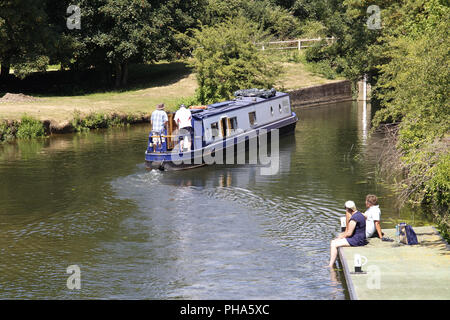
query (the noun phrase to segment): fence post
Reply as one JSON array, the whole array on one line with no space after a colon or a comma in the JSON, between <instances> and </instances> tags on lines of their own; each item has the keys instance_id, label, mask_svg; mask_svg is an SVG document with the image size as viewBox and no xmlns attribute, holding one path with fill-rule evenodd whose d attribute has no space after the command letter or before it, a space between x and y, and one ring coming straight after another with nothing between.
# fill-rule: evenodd
<instances>
[{"instance_id":1,"label":"fence post","mask_svg":"<svg viewBox=\"0 0 450 320\"><path fill-rule=\"evenodd\" d=\"M298 51L302 50L301 49L301 40L298 40Z\"/></svg>"}]
</instances>

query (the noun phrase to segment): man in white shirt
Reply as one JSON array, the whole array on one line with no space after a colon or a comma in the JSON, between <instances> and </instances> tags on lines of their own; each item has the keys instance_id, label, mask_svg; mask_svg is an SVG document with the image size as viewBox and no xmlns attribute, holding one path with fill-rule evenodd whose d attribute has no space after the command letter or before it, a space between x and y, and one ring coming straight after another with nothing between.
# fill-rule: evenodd
<instances>
[{"instance_id":1,"label":"man in white shirt","mask_svg":"<svg viewBox=\"0 0 450 320\"><path fill-rule=\"evenodd\" d=\"M366 238L369 238L377 234L380 239L382 239L383 235L380 224L380 218L381 212L379 208L377 197L370 194L366 196L366 207L369 209L363 214L366 218Z\"/></svg>"},{"instance_id":2,"label":"man in white shirt","mask_svg":"<svg viewBox=\"0 0 450 320\"><path fill-rule=\"evenodd\" d=\"M174 119L177 125L181 135L180 144L180 150L190 151L191 149L190 137L191 137L193 131L191 122L192 118L190 110L186 108L185 104L181 104L179 109L176 113Z\"/></svg>"}]
</instances>

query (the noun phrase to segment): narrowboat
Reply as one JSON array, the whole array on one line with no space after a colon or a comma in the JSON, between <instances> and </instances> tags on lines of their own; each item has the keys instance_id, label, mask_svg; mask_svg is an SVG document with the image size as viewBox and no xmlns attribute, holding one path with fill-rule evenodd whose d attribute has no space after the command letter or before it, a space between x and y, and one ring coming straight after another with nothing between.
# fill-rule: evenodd
<instances>
[{"instance_id":1,"label":"narrowboat","mask_svg":"<svg viewBox=\"0 0 450 320\"><path fill-rule=\"evenodd\" d=\"M168 114L168 123L163 133L157 134L150 132L145 157L146 167L150 169L171 170L179 170L193 168L209 164L220 163L214 160L215 156L227 157L230 153L234 154L240 144L248 146L249 140L266 133L270 140L270 133L277 129L279 135L294 131L298 119L297 115L291 110L290 98L288 93L278 92L274 89L269 90L248 89L235 92L232 100L210 104L205 106L190 106L192 129L187 141L189 145L179 143L188 134L177 129L173 113Z\"/></svg>"}]
</instances>

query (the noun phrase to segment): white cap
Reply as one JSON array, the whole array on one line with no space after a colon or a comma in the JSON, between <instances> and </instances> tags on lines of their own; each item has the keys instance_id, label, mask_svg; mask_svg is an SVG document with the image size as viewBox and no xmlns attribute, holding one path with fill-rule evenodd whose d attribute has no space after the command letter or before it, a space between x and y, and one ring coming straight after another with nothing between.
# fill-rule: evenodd
<instances>
[{"instance_id":1,"label":"white cap","mask_svg":"<svg viewBox=\"0 0 450 320\"><path fill-rule=\"evenodd\" d=\"M345 204L345 208L348 208L354 210L352 211L356 211L356 206L354 202L350 200L348 201L346 201Z\"/></svg>"}]
</instances>

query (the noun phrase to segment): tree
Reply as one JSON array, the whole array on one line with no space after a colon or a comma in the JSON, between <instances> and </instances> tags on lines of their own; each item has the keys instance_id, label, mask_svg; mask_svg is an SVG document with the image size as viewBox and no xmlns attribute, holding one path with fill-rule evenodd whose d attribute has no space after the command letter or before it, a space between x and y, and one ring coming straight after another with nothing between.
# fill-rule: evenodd
<instances>
[{"instance_id":1,"label":"tree","mask_svg":"<svg viewBox=\"0 0 450 320\"><path fill-rule=\"evenodd\" d=\"M196 24L195 17L202 4L201 0L193 1L188 5L180 0L113 0L81 0L79 5L82 12L82 27L78 36L79 44L79 64L86 69L89 65L100 66L110 66L115 79L116 87L127 85L129 62L151 62L166 57L172 57L176 48L175 35Z\"/></svg>"},{"instance_id":2,"label":"tree","mask_svg":"<svg viewBox=\"0 0 450 320\"><path fill-rule=\"evenodd\" d=\"M280 66L271 61L253 44L261 40L261 36L256 25L241 16L213 26L204 26L199 30L195 30L192 42L194 60L192 64L195 68L199 87L197 91L197 98L202 103L207 103L231 97L233 92L239 89L258 87L269 88L274 85L276 77L281 71Z\"/></svg>"},{"instance_id":3,"label":"tree","mask_svg":"<svg viewBox=\"0 0 450 320\"><path fill-rule=\"evenodd\" d=\"M39 0L9 0L0 2L0 56L1 70L0 75L3 79L9 75L11 65L14 65L15 72L25 76L32 69L45 70L49 60L49 48L51 48L51 44L55 39L55 34L48 22L48 18L45 9L45 3Z\"/></svg>"},{"instance_id":4,"label":"tree","mask_svg":"<svg viewBox=\"0 0 450 320\"><path fill-rule=\"evenodd\" d=\"M261 30L267 31L273 38L280 39L288 39L296 37L300 34L301 23L289 10L277 5L271 0L260 0L256 1L240 0L208 0L205 15L202 21L205 25L214 25L218 23L223 22L238 16L244 16L255 24Z\"/></svg>"},{"instance_id":5,"label":"tree","mask_svg":"<svg viewBox=\"0 0 450 320\"><path fill-rule=\"evenodd\" d=\"M450 7L439 0L420 0L396 9L397 23L402 23L385 35L382 55L387 62L379 65L380 76L377 82L377 96L383 108L375 114L374 125L378 126L382 121L399 122L398 129L397 149L401 157L401 164L404 175L398 186L403 198L416 204L430 204L441 232L448 237L450 236L450 223L448 211L450 203L450 157L449 146L450 122L450 105L448 91L450 84L450 70L447 66L450 59L450 43L448 39L448 33L450 17Z\"/></svg>"}]
</instances>

